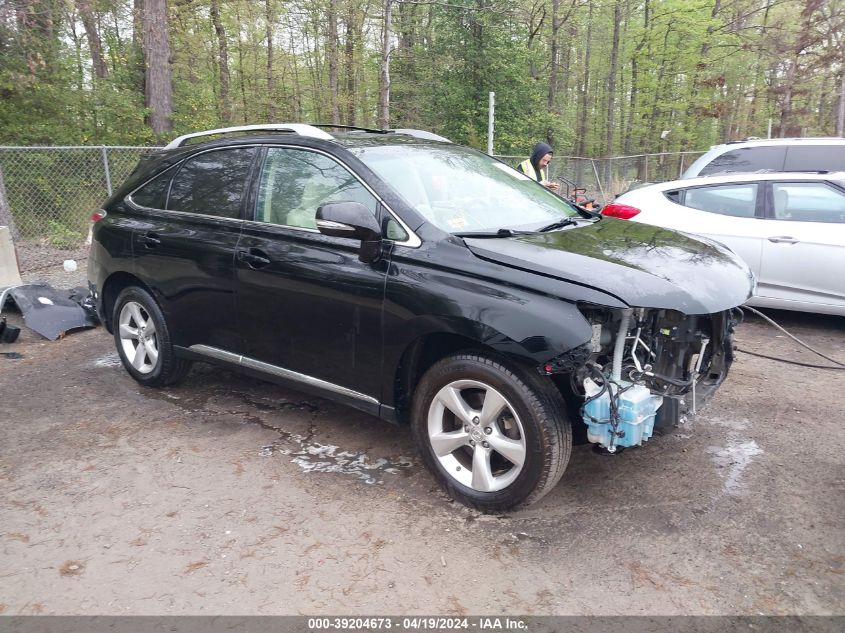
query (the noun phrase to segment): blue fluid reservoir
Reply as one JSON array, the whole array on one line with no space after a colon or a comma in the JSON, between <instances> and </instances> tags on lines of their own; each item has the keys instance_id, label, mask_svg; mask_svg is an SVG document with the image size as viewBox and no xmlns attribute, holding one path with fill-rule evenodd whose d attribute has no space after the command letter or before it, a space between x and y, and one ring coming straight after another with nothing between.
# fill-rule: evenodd
<instances>
[{"instance_id":1,"label":"blue fluid reservoir","mask_svg":"<svg viewBox=\"0 0 845 633\"><path fill-rule=\"evenodd\" d=\"M588 428L588 441L607 447L615 446L628 447L639 445L652 436L656 413L663 400L662 396L652 394L646 386L634 385L619 394L617 406L619 414L618 434L614 439L610 422L610 391L619 392L614 385L610 385L608 391L586 405L584 421ZM585 394L588 399L601 391L601 387L588 378L584 380ZM620 385L624 388L631 384L620 380ZM590 417L598 421L593 423Z\"/></svg>"}]
</instances>

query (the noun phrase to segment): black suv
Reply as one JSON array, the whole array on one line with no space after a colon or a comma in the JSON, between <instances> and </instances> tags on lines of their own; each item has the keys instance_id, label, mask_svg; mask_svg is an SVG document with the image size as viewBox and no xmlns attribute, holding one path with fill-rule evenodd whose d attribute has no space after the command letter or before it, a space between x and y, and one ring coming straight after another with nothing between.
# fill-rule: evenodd
<instances>
[{"instance_id":1,"label":"black suv","mask_svg":"<svg viewBox=\"0 0 845 633\"><path fill-rule=\"evenodd\" d=\"M715 243L638 223L599 217L572 205L496 159L421 131L348 130L329 134L323 127L277 124L215 130L181 137L145 160L96 215L88 273L98 308L128 372L143 385L164 386L183 378L193 360L216 363L347 403L386 420L410 424L426 465L453 497L485 511L534 502L555 485L566 467L575 433L611 452L648 440L655 428L676 423L686 393L702 399L724 379L731 361L732 308L748 299L754 278L734 254Z\"/></svg>"}]
</instances>

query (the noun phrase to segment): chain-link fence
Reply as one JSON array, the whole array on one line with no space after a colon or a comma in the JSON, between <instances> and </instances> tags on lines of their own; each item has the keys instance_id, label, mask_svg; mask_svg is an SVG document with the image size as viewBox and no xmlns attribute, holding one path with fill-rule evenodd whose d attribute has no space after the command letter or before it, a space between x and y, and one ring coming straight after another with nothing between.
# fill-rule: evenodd
<instances>
[{"instance_id":1,"label":"chain-link fence","mask_svg":"<svg viewBox=\"0 0 845 633\"><path fill-rule=\"evenodd\" d=\"M9 226L16 247L21 273L60 264L65 259L83 259L87 256L86 239L91 215L132 170L142 155L155 148L137 147L16 147L0 146L0 225Z\"/></svg>"},{"instance_id":2,"label":"chain-link fence","mask_svg":"<svg viewBox=\"0 0 845 633\"><path fill-rule=\"evenodd\" d=\"M675 152L635 155L595 159L567 156L555 156L548 168L548 179L561 183L561 194L571 194L575 188L586 190L586 196L601 204L606 204L635 184L650 182L659 182L676 179L704 152ZM525 156L502 156L496 157L515 166L524 160Z\"/></svg>"},{"instance_id":3,"label":"chain-link fence","mask_svg":"<svg viewBox=\"0 0 845 633\"><path fill-rule=\"evenodd\" d=\"M141 156L156 149L147 147L0 147L0 225L9 226L15 243L21 272L35 271L57 265L66 259L84 260L87 256L86 240L91 215L132 170ZM602 159L556 156L549 166L549 178L561 182L563 194L571 193L575 186L585 189L587 197L605 205L636 182L655 182L677 178L701 153L687 152L634 155ZM498 156L514 166L526 158L522 156Z\"/></svg>"}]
</instances>

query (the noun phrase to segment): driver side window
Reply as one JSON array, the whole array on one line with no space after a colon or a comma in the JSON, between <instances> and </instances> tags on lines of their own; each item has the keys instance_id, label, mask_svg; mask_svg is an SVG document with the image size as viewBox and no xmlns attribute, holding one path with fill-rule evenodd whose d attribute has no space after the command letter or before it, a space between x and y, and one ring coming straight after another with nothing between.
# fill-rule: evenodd
<instances>
[{"instance_id":1,"label":"driver side window","mask_svg":"<svg viewBox=\"0 0 845 633\"><path fill-rule=\"evenodd\" d=\"M329 157L312 151L289 148L269 148L260 178L255 221L316 230L316 210L322 204L329 202L354 201L365 205L376 215L377 202L373 195L345 168Z\"/></svg>"}]
</instances>

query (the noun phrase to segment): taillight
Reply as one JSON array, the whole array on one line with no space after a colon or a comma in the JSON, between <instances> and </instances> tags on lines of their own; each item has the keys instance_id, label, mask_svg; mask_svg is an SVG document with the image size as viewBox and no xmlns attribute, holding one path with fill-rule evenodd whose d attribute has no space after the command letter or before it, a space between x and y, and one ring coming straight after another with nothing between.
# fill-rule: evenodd
<instances>
[{"instance_id":1,"label":"taillight","mask_svg":"<svg viewBox=\"0 0 845 633\"><path fill-rule=\"evenodd\" d=\"M106 210L100 210L96 211L90 216L90 220L93 224L105 218L107 214Z\"/></svg>"},{"instance_id":2,"label":"taillight","mask_svg":"<svg viewBox=\"0 0 845 633\"><path fill-rule=\"evenodd\" d=\"M621 219L629 219L635 216L641 212L641 210L635 207L623 204L611 203L603 208L601 212L604 215Z\"/></svg>"}]
</instances>

